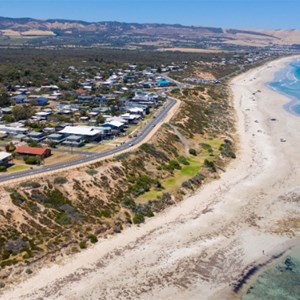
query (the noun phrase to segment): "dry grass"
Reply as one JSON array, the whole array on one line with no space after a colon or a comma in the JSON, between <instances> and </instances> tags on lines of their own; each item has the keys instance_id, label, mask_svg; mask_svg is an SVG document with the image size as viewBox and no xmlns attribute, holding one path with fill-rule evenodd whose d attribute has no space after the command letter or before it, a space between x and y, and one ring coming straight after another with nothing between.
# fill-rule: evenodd
<instances>
[{"instance_id":1,"label":"dry grass","mask_svg":"<svg viewBox=\"0 0 300 300\"><path fill-rule=\"evenodd\" d=\"M44 165L50 165L59 163L74 160L79 159L83 156L76 154L64 153L52 151L52 155L44 160Z\"/></svg>"}]
</instances>

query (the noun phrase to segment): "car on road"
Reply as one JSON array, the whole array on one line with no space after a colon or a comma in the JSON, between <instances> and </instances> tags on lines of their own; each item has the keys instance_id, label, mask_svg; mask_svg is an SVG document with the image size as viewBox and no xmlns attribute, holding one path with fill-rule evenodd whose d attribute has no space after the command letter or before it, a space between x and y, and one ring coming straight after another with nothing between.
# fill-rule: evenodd
<instances>
[{"instance_id":1,"label":"car on road","mask_svg":"<svg viewBox=\"0 0 300 300\"><path fill-rule=\"evenodd\" d=\"M282 138L279 140L282 142L286 142L286 139Z\"/></svg>"},{"instance_id":2,"label":"car on road","mask_svg":"<svg viewBox=\"0 0 300 300\"><path fill-rule=\"evenodd\" d=\"M133 147L133 143L132 143L127 144L131 147L132 145Z\"/></svg>"}]
</instances>

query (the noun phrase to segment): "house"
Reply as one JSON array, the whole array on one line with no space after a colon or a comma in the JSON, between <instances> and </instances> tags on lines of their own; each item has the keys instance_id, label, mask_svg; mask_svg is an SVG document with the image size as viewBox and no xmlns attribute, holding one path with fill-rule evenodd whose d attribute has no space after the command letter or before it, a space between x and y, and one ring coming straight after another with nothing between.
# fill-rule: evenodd
<instances>
[{"instance_id":1,"label":"house","mask_svg":"<svg viewBox=\"0 0 300 300\"><path fill-rule=\"evenodd\" d=\"M82 122L87 122L89 119L89 117L85 116L81 117L78 119Z\"/></svg>"},{"instance_id":2,"label":"house","mask_svg":"<svg viewBox=\"0 0 300 300\"><path fill-rule=\"evenodd\" d=\"M84 138L83 136L71 135L69 136L63 141L63 145L68 146L74 147L78 147L83 146L85 142L84 143Z\"/></svg>"},{"instance_id":3,"label":"house","mask_svg":"<svg viewBox=\"0 0 300 300\"><path fill-rule=\"evenodd\" d=\"M158 85L161 87L167 87L171 85L171 82L167 80L163 79L158 79L160 80L157 80Z\"/></svg>"},{"instance_id":4,"label":"house","mask_svg":"<svg viewBox=\"0 0 300 300\"><path fill-rule=\"evenodd\" d=\"M120 117L130 124L137 123L137 121L141 119L141 115L135 114L125 113L127 114L122 114Z\"/></svg>"},{"instance_id":5,"label":"house","mask_svg":"<svg viewBox=\"0 0 300 300\"><path fill-rule=\"evenodd\" d=\"M88 103L92 102L94 98L93 96L78 96L77 99L79 102Z\"/></svg>"},{"instance_id":6,"label":"house","mask_svg":"<svg viewBox=\"0 0 300 300\"><path fill-rule=\"evenodd\" d=\"M45 158L50 156L51 154L51 149L47 148L41 148L25 146L16 146L15 153L22 155L37 156Z\"/></svg>"},{"instance_id":7,"label":"house","mask_svg":"<svg viewBox=\"0 0 300 300\"><path fill-rule=\"evenodd\" d=\"M18 134L14 136L13 135L13 140L15 140L24 141L27 137L27 135L21 133L19 134Z\"/></svg>"},{"instance_id":8,"label":"house","mask_svg":"<svg viewBox=\"0 0 300 300\"><path fill-rule=\"evenodd\" d=\"M93 111L92 111L87 114L91 117L95 117L99 115L99 112Z\"/></svg>"},{"instance_id":9,"label":"house","mask_svg":"<svg viewBox=\"0 0 300 300\"><path fill-rule=\"evenodd\" d=\"M37 119L42 120L47 120L47 119L52 113L53 112L40 111L42 112L37 112L35 115Z\"/></svg>"},{"instance_id":10,"label":"house","mask_svg":"<svg viewBox=\"0 0 300 300\"><path fill-rule=\"evenodd\" d=\"M105 121L106 123L114 121L116 121L120 123L127 124L128 122L129 121L125 119L120 116L110 116L106 118Z\"/></svg>"},{"instance_id":11,"label":"house","mask_svg":"<svg viewBox=\"0 0 300 300\"><path fill-rule=\"evenodd\" d=\"M114 131L120 132L124 130L125 124L119 121L113 120L114 121L110 121L103 124L102 127L110 128L113 132Z\"/></svg>"},{"instance_id":12,"label":"house","mask_svg":"<svg viewBox=\"0 0 300 300\"><path fill-rule=\"evenodd\" d=\"M39 106L44 106L48 105L48 99L45 97L39 96L41 97L37 97L35 100L36 105Z\"/></svg>"},{"instance_id":13,"label":"house","mask_svg":"<svg viewBox=\"0 0 300 300\"><path fill-rule=\"evenodd\" d=\"M44 138L44 134L42 132L38 132L32 131L33 132L29 132L27 135L27 140L32 140L38 142L42 141Z\"/></svg>"},{"instance_id":14,"label":"house","mask_svg":"<svg viewBox=\"0 0 300 300\"><path fill-rule=\"evenodd\" d=\"M99 127L95 127L83 125L79 126L67 126L63 129L59 131L59 133L64 135L64 137L68 137L72 135L81 137L82 139L92 141L97 141L101 140L101 137L105 136L108 132L103 129L104 128Z\"/></svg>"},{"instance_id":15,"label":"house","mask_svg":"<svg viewBox=\"0 0 300 300\"><path fill-rule=\"evenodd\" d=\"M10 107L4 107L6 108L1 108L1 112L4 114L11 114L12 112L12 108Z\"/></svg>"},{"instance_id":16,"label":"house","mask_svg":"<svg viewBox=\"0 0 300 300\"><path fill-rule=\"evenodd\" d=\"M26 133L28 132L28 129L23 127L15 126L0 125L0 131L15 135L21 133L25 134Z\"/></svg>"},{"instance_id":17,"label":"house","mask_svg":"<svg viewBox=\"0 0 300 300\"><path fill-rule=\"evenodd\" d=\"M43 130L43 132L48 133L54 133L55 132L55 128L51 127L45 127Z\"/></svg>"},{"instance_id":18,"label":"house","mask_svg":"<svg viewBox=\"0 0 300 300\"><path fill-rule=\"evenodd\" d=\"M128 111L129 113L134 114L144 115L145 114L145 110L143 108L139 107L131 107L133 108L129 108Z\"/></svg>"},{"instance_id":19,"label":"house","mask_svg":"<svg viewBox=\"0 0 300 300\"><path fill-rule=\"evenodd\" d=\"M50 141L56 143L54 144L59 144L63 142L64 140L65 139L63 134L53 133L47 136L47 141Z\"/></svg>"},{"instance_id":20,"label":"house","mask_svg":"<svg viewBox=\"0 0 300 300\"><path fill-rule=\"evenodd\" d=\"M8 163L11 159L12 161L12 155L13 154L2 151L0 151L0 165L4 165Z\"/></svg>"},{"instance_id":21,"label":"house","mask_svg":"<svg viewBox=\"0 0 300 300\"><path fill-rule=\"evenodd\" d=\"M46 86L41 86L41 89L46 89L54 91L55 90L59 90L59 87L56 85L44 85Z\"/></svg>"},{"instance_id":22,"label":"house","mask_svg":"<svg viewBox=\"0 0 300 300\"><path fill-rule=\"evenodd\" d=\"M28 101L27 97L23 95L16 95L18 96L14 96L13 95L12 100L17 104L27 103Z\"/></svg>"}]
</instances>

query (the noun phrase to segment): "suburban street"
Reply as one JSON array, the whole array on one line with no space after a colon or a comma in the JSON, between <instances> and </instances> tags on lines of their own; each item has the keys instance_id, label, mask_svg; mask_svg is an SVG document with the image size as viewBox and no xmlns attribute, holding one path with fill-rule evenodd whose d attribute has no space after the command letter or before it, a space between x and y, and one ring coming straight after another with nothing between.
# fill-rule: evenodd
<instances>
[{"instance_id":1,"label":"suburban street","mask_svg":"<svg viewBox=\"0 0 300 300\"><path fill-rule=\"evenodd\" d=\"M119 146L114 149L104 151L97 153L91 153L87 156L79 159L67 162L59 163L49 166L41 166L40 168L1 175L0 178L0 183L32 176L36 175L60 170L65 168L74 167L90 162L123 152L130 149L135 145L140 143L144 141L151 132L155 126L160 126L164 120L167 116L172 107L177 103L176 99L169 97L168 102L161 108L156 113L139 132L137 136L131 139L127 142Z\"/></svg>"}]
</instances>

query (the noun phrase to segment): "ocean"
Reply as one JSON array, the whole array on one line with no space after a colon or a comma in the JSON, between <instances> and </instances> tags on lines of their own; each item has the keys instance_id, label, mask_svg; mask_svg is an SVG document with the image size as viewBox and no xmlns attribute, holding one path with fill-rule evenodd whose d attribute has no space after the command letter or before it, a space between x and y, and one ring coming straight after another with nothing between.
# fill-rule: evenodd
<instances>
[{"instance_id":1,"label":"ocean","mask_svg":"<svg viewBox=\"0 0 300 300\"><path fill-rule=\"evenodd\" d=\"M300 116L300 59L295 60L286 67L275 74L273 81L268 83L267 85L274 90L287 96L290 98L290 101L283 106L285 110L295 115Z\"/></svg>"},{"instance_id":2,"label":"ocean","mask_svg":"<svg viewBox=\"0 0 300 300\"><path fill-rule=\"evenodd\" d=\"M281 257L279 262L268 269L258 276L255 281L247 291L245 295L240 299L245 300L300 300L300 248L298 247L288 252L285 256Z\"/></svg>"}]
</instances>

